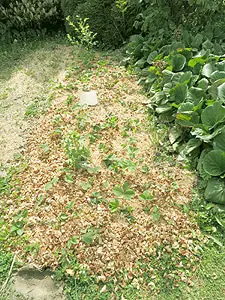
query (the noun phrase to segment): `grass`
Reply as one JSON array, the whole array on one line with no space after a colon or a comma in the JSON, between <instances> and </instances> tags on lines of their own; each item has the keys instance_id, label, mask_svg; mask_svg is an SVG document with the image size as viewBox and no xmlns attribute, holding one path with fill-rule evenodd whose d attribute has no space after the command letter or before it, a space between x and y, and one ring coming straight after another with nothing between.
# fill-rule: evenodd
<instances>
[{"instance_id":1,"label":"grass","mask_svg":"<svg viewBox=\"0 0 225 300\"><path fill-rule=\"evenodd\" d=\"M160 261L152 259L150 264L145 264L140 261L140 265L144 271L143 274L149 282L149 290L143 290L140 283L133 281L123 286L112 281L104 285L104 280L91 276L84 266L79 264L70 248L77 243L76 237L71 238L68 249L61 249L60 267L55 273L55 278L65 282L65 291L69 299L103 300L114 299L138 299L142 300L149 299L169 300L176 299L225 299L225 285L224 281L225 259L224 247L219 245L224 243L223 213L214 206L208 206L197 197L190 206L183 207L185 213L189 215L193 222L197 221L204 235L209 235L213 237L209 244L199 243L200 251L200 263L194 277L190 276L190 282L182 284L177 287L172 284L167 286L168 282L164 275L177 269L177 267L170 259L177 256L176 250L170 255L162 255ZM29 95L29 104L26 109L26 117L38 115L40 98L45 97L45 103L51 84L48 78L53 78L64 67L57 65L61 58L62 52L65 48L63 40L54 40L37 41L23 45L19 43L16 47L1 53L0 67L3 71L0 75L0 87L4 87L0 97L0 101L6 101L9 93L7 83L13 75L22 70L30 77L39 84L39 88L35 89L33 95ZM21 226L11 231L3 216L7 213L7 205L1 202L1 210L0 224L1 229L0 238L0 285L5 281L13 259L13 255L9 250L13 243L26 243L26 237L21 238L26 220L26 210L14 216L14 223L19 221ZM109 208L112 214L123 213L129 220L132 211L129 207L119 208L122 197L129 200L133 197L133 190L124 182L118 182L113 191L115 195L120 200L112 199ZM0 177L0 195L10 196L13 190L15 202L20 203L20 194L19 190L20 184L17 180L15 175L21 172L21 168L17 169L10 169L5 177ZM89 84L89 70L93 65L93 53L85 53L78 52L78 59L82 60L84 66L84 73L80 75L80 70L74 62L67 71L67 77L73 81L73 76L78 76L79 80L85 85ZM154 147L160 149L161 155L155 159L156 163L168 160L172 163L174 159L163 151L163 144L158 148L163 136L166 141L166 130L162 125L157 132L155 124L150 118L149 123L151 130ZM102 152L106 151L106 161L113 170L127 169L127 160L109 157L107 145L101 144ZM102 129L94 128L89 140L98 141L99 130L114 130L120 120L114 117L108 118L102 125ZM98 230L90 227L82 236L83 241L88 245L98 238ZM73 168L79 161L78 170L80 166L80 156L73 152L72 141L68 140L67 154L72 160ZM124 138L132 132L136 132L140 126L137 119L124 125ZM124 145L124 149L129 153L130 163L138 153L131 142ZM83 133L89 121L79 115L76 120L80 131ZM147 186L140 196L147 203L153 201L153 197ZM85 192L92 188L94 175L89 176L89 181L82 182L82 187ZM96 191L91 198L94 206L102 202L102 196ZM67 209L67 214L63 213L57 219L62 223L66 221L74 203ZM54 192L54 187L58 181L53 178L45 188L49 192ZM29 252L37 253L40 245L29 245L24 248ZM46 144L40 144L46 158L51 152L51 148ZM59 116L54 119L54 126L59 129L64 126ZM110 54L103 53L98 63L104 68L106 64L105 58ZM69 185L74 180L69 170L65 177ZM154 278L150 278L147 272L147 268L155 268ZM160 212L157 206L153 212L157 222L160 217ZM61 87L68 93L73 90L74 86ZM143 175L150 171L148 166L143 165ZM41 195L36 209L45 202ZM68 110L73 106L73 100L69 97ZM22 169L26 168L26 163L20 163ZM176 182L173 188L177 188ZM126 276L125 272L120 276ZM72 110L77 110L76 106ZM193 275L192 270L189 275ZM130 165L131 169L135 166Z\"/></svg>"}]
</instances>

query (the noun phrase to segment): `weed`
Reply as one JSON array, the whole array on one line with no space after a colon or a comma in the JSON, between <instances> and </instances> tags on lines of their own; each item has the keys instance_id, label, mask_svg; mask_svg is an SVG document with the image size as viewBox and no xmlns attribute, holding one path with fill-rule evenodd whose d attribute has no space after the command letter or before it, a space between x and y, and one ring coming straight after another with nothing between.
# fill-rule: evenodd
<instances>
[{"instance_id":1,"label":"weed","mask_svg":"<svg viewBox=\"0 0 225 300\"><path fill-rule=\"evenodd\" d=\"M105 161L104 162L108 168L113 170L117 173L119 173L122 169L123 171L127 170L131 172L135 171L137 166L137 164L129 160L123 159L121 159L117 158L115 154L109 154L107 158L103 160Z\"/></svg>"},{"instance_id":2,"label":"weed","mask_svg":"<svg viewBox=\"0 0 225 300\"><path fill-rule=\"evenodd\" d=\"M68 220L69 216L65 213L61 213L58 218L60 222L66 222Z\"/></svg>"},{"instance_id":3,"label":"weed","mask_svg":"<svg viewBox=\"0 0 225 300\"><path fill-rule=\"evenodd\" d=\"M90 197L90 203L94 205L97 205L101 203L106 201L102 196L100 192L92 192L91 196Z\"/></svg>"},{"instance_id":4,"label":"weed","mask_svg":"<svg viewBox=\"0 0 225 300\"><path fill-rule=\"evenodd\" d=\"M159 220L161 216L160 212L159 207L155 205L153 208L152 213L152 217L155 222L159 221Z\"/></svg>"},{"instance_id":5,"label":"weed","mask_svg":"<svg viewBox=\"0 0 225 300\"><path fill-rule=\"evenodd\" d=\"M46 144L41 144L40 146L44 153L47 154L50 152L50 147L48 143L44 143Z\"/></svg>"},{"instance_id":6,"label":"weed","mask_svg":"<svg viewBox=\"0 0 225 300\"><path fill-rule=\"evenodd\" d=\"M135 218L132 214L133 210L133 207L131 206L124 206L121 210L121 212L127 219L129 223L133 223L135 222Z\"/></svg>"},{"instance_id":7,"label":"weed","mask_svg":"<svg viewBox=\"0 0 225 300\"><path fill-rule=\"evenodd\" d=\"M67 245L70 250L72 246L78 244L78 241L79 237L77 236L73 236L69 241L68 239Z\"/></svg>"}]
</instances>

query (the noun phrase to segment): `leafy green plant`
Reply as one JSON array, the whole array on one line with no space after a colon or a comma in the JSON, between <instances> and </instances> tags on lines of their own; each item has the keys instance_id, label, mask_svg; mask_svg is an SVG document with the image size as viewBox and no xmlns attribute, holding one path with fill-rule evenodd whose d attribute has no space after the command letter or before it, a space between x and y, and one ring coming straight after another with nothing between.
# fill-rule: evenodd
<instances>
[{"instance_id":1,"label":"leafy green plant","mask_svg":"<svg viewBox=\"0 0 225 300\"><path fill-rule=\"evenodd\" d=\"M134 162L130 160L122 159L117 158L115 154L109 154L105 160L104 158L104 162L108 168L113 170L117 173L119 173L122 169L123 171L127 170L131 172L135 171L137 166L138 165Z\"/></svg>"},{"instance_id":2,"label":"leafy green plant","mask_svg":"<svg viewBox=\"0 0 225 300\"><path fill-rule=\"evenodd\" d=\"M77 236L73 236L69 241L68 239L67 245L70 250L72 246L78 244L78 237Z\"/></svg>"},{"instance_id":3,"label":"leafy green plant","mask_svg":"<svg viewBox=\"0 0 225 300\"><path fill-rule=\"evenodd\" d=\"M45 191L47 191L51 190L54 186L59 180L59 178L58 177L54 177L52 180L45 185Z\"/></svg>"},{"instance_id":4,"label":"leafy green plant","mask_svg":"<svg viewBox=\"0 0 225 300\"><path fill-rule=\"evenodd\" d=\"M111 213L116 213L119 209L120 204L118 199L114 199L110 201L109 204L109 209Z\"/></svg>"},{"instance_id":5,"label":"leafy green plant","mask_svg":"<svg viewBox=\"0 0 225 300\"><path fill-rule=\"evenodd\" d=\"M128 200L130 200L133 196L134 198L135 193L131 188L130 190L130 186L128 182L125 182L122 186L118 185L117 186L113 188L113 193L118 197L122 197Z\"/></svg>"},{"instance_id":6,"label":"leafy green plant","mask_svg":"<svg viewBox=\"0 0 225 300\"><path fill-rule=\"evenodd\" d=\"M75 131L73 131L68 134L64 140L63 144L65 151L66 154L68 158L68 165L78 170L82 168L86 168L89 166L88 163L88 159L90 155L90 151L87 147L84 139L80 134Z\"/></svg>"},{"instance_id":7,"label":"leafy green plant","mask_svg":"<svg viewBox=\"0 0 225 300\"><path fill-rule=\"evenodd\" d=\"M87 50L91 48L96 45L95 37L96 39L96 33L93 33L90 29L90 27L88 23L88 18L86 18L82 19L81 17L77 15L76 18L76 23L75 25L73 21L72 23L70 16L67 17L66 20L68 23L73 29L75 33L74 36L73 36L68 33L67 36L69 40L72 44L77 44L81 45L87 49Z\"/></svg>"},{"instance_id":8,"label":"leafy green plant","mask_svg":"<svg viewBox=\"0 0 225 300\"><path fill-rule=\"evenodd\" d=\"M86 191L92 187L92 185L88 182L83 182L82 181L81 186L84 191Z\"/></svg>"},{"instance_id":9,"label":"leafy green plant","mask_svg":"<svg viewBox=\"0 0 225 300\"><path fill-rule=\"evenodd\" d=\"M24 227L27 221L28 211L29 210L25 209L16 214L13 218L13 221L10 230L11 233L14 233L20 236L23 235L24 231Z\"/></svg>"},{"instance_id":10,"label":"leafy green plant","mask_svg":"<svg viewBox=\"0 0 225 300\"><path fill-rule=\"evenodd\" d=\"M150 109L155 111L161 121L166 122L172 126L169 132L169 139L174 150L180 153L180 157L184 159L189 158L192 162L192 166L198 170L200 176L208 182L205 196L208 201L215 201L218 203L224 203L223 194L219 191L223 189L223 180L225 172L225 109L224 105L225 93L225 62L223 57L210 54L210 50L204 49L199 52L195 49L187 48L183 47L180 42L164 47L157 51L150 53L147 62L149 66L142 75L141 81L145 87L150 96ZM218 180L218 184L214 183Z\"/></svg>"},{"instance_id":11,"label":"leafy green plant","mask_svg":"<svg viewBox=\"0 0 225 300\"><path fill-rule=\"evenodd\" d=\"M99 235L99 231L98 230L93 228L89 228L88 230L84 232L81 238L83 242L89 245L91 245L98 236Z\"/></svg>"},{"instance_id":12,"label":"leafy green plant","mask_svg":"<svg viewBox=\"0 0 225 300\"><path fill-rule=\"evenodd\" d=\"M152 213L152 217L155 222L159 221L159 220L161 216L160 212L159 207L155 205L153 208Z\"/></svg>"},{"instance_id":13,"label":"leafy green plant","mask_svg":"<svg viewBox=\"0 0 225 300\"><path fill-rule=\"evenodd\" d=\"M149 190L145 190L140 196L141 199L147 201L153 201L154 200L154 196L152 194Z\"/></svg>"},{"instance_id":14,"label":"leafy green plant","mask_svg":"<svg viewBox=\"0 0 225 300\"><path fill-rule=\"evenodd\" d=\"M60 23L61 15L59 8L59 4L60 0L45 0L41 1L29 0L24 0L12 1L10 0L5 2L1 1L0 6L0 21L1 19L0 28L1 35L6 38L7 36L10 41L13 38L23 37L23 35L26 31L34 34L39 32L40 34L40 29L51 25L52 26L55 24Z\"/></svg>"}]
</instances>

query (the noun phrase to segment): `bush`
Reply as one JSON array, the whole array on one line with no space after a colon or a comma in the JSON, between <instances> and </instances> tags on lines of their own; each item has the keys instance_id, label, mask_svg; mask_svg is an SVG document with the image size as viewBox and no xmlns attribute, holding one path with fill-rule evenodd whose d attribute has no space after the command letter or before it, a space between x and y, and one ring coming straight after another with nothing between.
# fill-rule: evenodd
<instances>
[{"instance_id":1,"label":"bush","mask_svg":"<svg viewBox=\"0 0 225 300\"><path fill-rule=\"evenodd\" d=\"M218 0L214 1L208 0L175 0L171 1L163 0L142 0L141 13L136 16L135 26L140 35L143 38L141 50L137 52L138 56L133 59L139 59L147 52L149 53L154 50L157 50L164 45L169 44L175 41L183 41L187 47L195 47L196 38L194 37L198 34L201 34L201 39L200 44L208 40L219 43L225 39L225 33L224 29L225 23L225 8L223 0Z\"/></svg>"},{"instance_id":2,"label":"bush","mask_svg":"<svg viewBox=\"0 0 225 300\"><path fill-rule=\"evenodd\" d=\"M112 0L90 0L82 1L62 0L61 4L65 19L70 14L72 22L76 22L76 16L79 15L83 19L88 18L88 22L91 31L97 34L98 41L108 47L112 46L117 47L121 45L133 32L133 24L137 14L140 6L137 1L133 0L117 0L113 2ZM67 24L67 29L70 34L72 33Z\"/></svg>"},{"instance_id":3,"label":"bush","mask_svg":"<svg viewBox=\"0 0 225 300\"><path fill-rule=\"evenodd\" d=\"M155 112L161 122L165 122L170 125L169 135L169 139L174 150L180 153L180 158L186 159L187 157L192 162L192 166L197 170L205 185L205 199L212 202L225 205L225 105L225 57L211 54L207 43L203 44L203 48L199 53L197 49L186 48L180 43L175 43L171 45L162 47L159 51L150 52L146 60L142 58L141 75L140 81L144 86L149 95L150 101L149 106L151 110Z\"/></svg>"},{"instance_id":4,"label":"bush","mask_svg":"<svg viewBox=\"0 0 225 300\"><path fill-rule=\"evenodd\" d=\"M54 26L61 18L60 8L59 4L60 4L59 0L46 0L42 1L34 0L19 0L17 1L2 1L2 4L0 4L0 32L2 36L14 37L17 35L30 29L39 30L43 28L50 27Z\"/></svg>"}]
</instances>

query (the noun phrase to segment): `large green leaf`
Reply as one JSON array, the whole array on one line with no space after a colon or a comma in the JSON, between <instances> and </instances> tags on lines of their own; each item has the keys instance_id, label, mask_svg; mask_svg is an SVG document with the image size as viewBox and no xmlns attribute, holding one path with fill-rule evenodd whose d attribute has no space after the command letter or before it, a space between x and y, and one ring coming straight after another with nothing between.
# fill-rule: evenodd
<instances>
[{"instance_id":1,"label":"large green leaf","mask_svg":"<svg viewBox=\"0 0 225 300\"><path fill-rule=\"evenodd\" d=\"M216 70L215 68L215 64L213 63L208 63L206 64L205 64L202 70L202 75L208 78L210 78L211 74Z\"/></svg>"},{"instance_id":2,"label":"large green leaf","mask_svg":"<svg viewBox=\"0 0 225 300\"><path fill-rule=\"evenodd\" d=\"M213 97L211 98L216 99L218 96L218 87L222 85L224 82L225 84L225 79L220 79L212 83L211 87L209 89L209 94Z\"/></svg>"},{"instance_id":3,"label":"large green leaf","mask_svg":"<svg viewBox=\"0 0 225 300\"><path fill-rule=\"evenodd\" d=\"M219 99L224 100L225 100L225 83L221 84L218 88L218 95Z\"/></svg>"},{"instance_id":4,"label":"large green leaf","mask_svg":"<svg viewBox=\"0 0 225 300\"><path fill-rule=\"evenodd\" d=\"M224 125L220 125L216 130L215 129L213 133L209 133L208 130L206 130L202 128L194 128L191 132L192 135L201 140L207 143L211 142L211 140L215 138L218 135L224 130L225 130L225 126Z\"/></svg>"},{"instance_id":5,"label":"large green leaf","mask_svg":"<svg viewBox=\"0 0 225 300\"><path fill-rule=\"evenodd\" d=\"M204 195L206 200L211 202L224 205L225 203L225 181L221 179L215 178L213 178L209 180L207 187L205 191L205 195Z\"/></svg>"},{"instance_id":6,"label":"large green leaf","mask_svg":"<svg viewBox=\"0 0 225 300\"><path fill-rule=\"evenodd\" d=\"M172 110L172 106L170 105L166 105L162 106L158 106L156 109L156 112L159 114L165 113L171 111Z\"/></svg>"},{"instance_id":7,"label":"large green leaf","mask_svg":"<svg viewBox=\"0 0 225 300\"><path fill-rule=\"evenodd\" d=\"M209 129L214 127L221 122L225 120L225 108L221 105L222 104L218 101L213 104L213 105L206 107L203 111L201 115L201 119L204 126L208 127Z\"/></svg>"},{"instance_id":8,"label":"large green leaf","mask_svg":"<svg viewBox=\"0 0 225 300\"><path fill-rule=\"evenodd\" d=\"M158 54L158 52L156 51L154 51L150 53L147 59L147 63L150 64L152 64L155 58Z\"/></svg>"},{"instance_id":9,"label":"large green leaf","mask_svg":"<svg viewBox=\"0 0 225 300\"><path fill-rule=\"evenodd\" d=\"M205 78L202 78L198 83L198 88L202 89L202 90L206 91L208 88L209 81Z\"/></svg>"},{"instance_id":10,"label":"large green leaf","mask_svg":"<svg viewBox=\"0 0 225 300\"><path fill-rule=\"evenodd\" d=\"M212 176L219 176L225 173L225 152L220 150L212 150L206 155L203 161L203 167L206 173L207 173Z\"/></svg>"},{"instance_id":11,"label":"large green leaf","mask_svg":"<svg viewBox=\"0 0 225 300\"><path fill-rule=\"evenodd\" d=\"M185 147L184 151L183 152L187 155L188 155L193 151L201 146L202 142L201 140L195 138L191 138L193 139L190 139Z\"/></svg>"},{"instance_id":12,"label":"large green leaf","mask_svg":"<svg viewBox=\"0 0 225 300\"><path fill-rule=\"evenodd\" d=\"M180 54L177 54L173 56L172 59L171 64L172 62L172 71L176 72L181 71L184 67L186 63L186 57Z\"/></svg>"},{"instance_id":13,"label":"large green leaf","mask_svg":"<svg viewBox=\"0 0 225 300\"><path fill-rule=\"evenodd\" d=\"M180 103L184 102L186 98L188 90L188 88L186 84L179 84L181 85L177 85L174 89L174 101L179 104Z\"/></svg>"},{"instance_id":14,"label":"large green leaf","mask_svg":"<svg viewBox=\"0 0 225 300\"><path fill-rule=\"evenodd\" d=\"M213 146L214 150L220 150L225 151L225 128L221 133L216 136L213 141Z\"/></svg>"},{"instance_id":15,"label":"large green leaf","mask_svg":"<svg viewBox=\"0 0 225 300\"><path fill-rule=\"evenodd\" d=\"M188 90L187 101L188 101L194 104L195 106L199 104L199 103L205 95L205 93L203 89L194 87L192 87Z\"/></svg>"},{"instance_id":16,"label":"large green leaf","mask_svg":"<svg viewBox=\"0 0 225 300\"><path fill-rule=\"evenodd\" d=\"M165 70L162 71L163 76L163 80L164 84L169 83L172 81L172 77L173 77L175 73L165 69Z\"/></svg>"},{"instance_id":17,"label":"large green leaf","mask_svg":"<svg viewBox=\"0 0 225 300\"><path fill-rule=\"evenodd\" d=\"M191 127L199 122L199 117L197 113L195 112L194 111L194 106L192 103L188 102L184 103L182 103L180 107L178 109L176 116L176 124L178 124L181 126L187 127Z\"/></svg>"},{"instance_id":18,"label":"large green leaf","mask_svg":"<svg viewBox=\"0 0 225 300\"><path fill-rule=\"evenodd\" d=\"M213 72L210 76L210 80L213 82L217 81L217 80L225 78L225 72L223 71L217 71Z\"/></svg>"},{"instance_id":19,"label":"large green leaf","mask_svg":"<svg viewBox=\"0 0 225 300\"><path fill-rule=\"evenodd\" d=\"M201 57L195 57L191 59L190 59L188 63L188 67L189 66L193 68L197 65L201 65L200 66L204 64L206 60Z\"/></svg>"}]
</instances>

